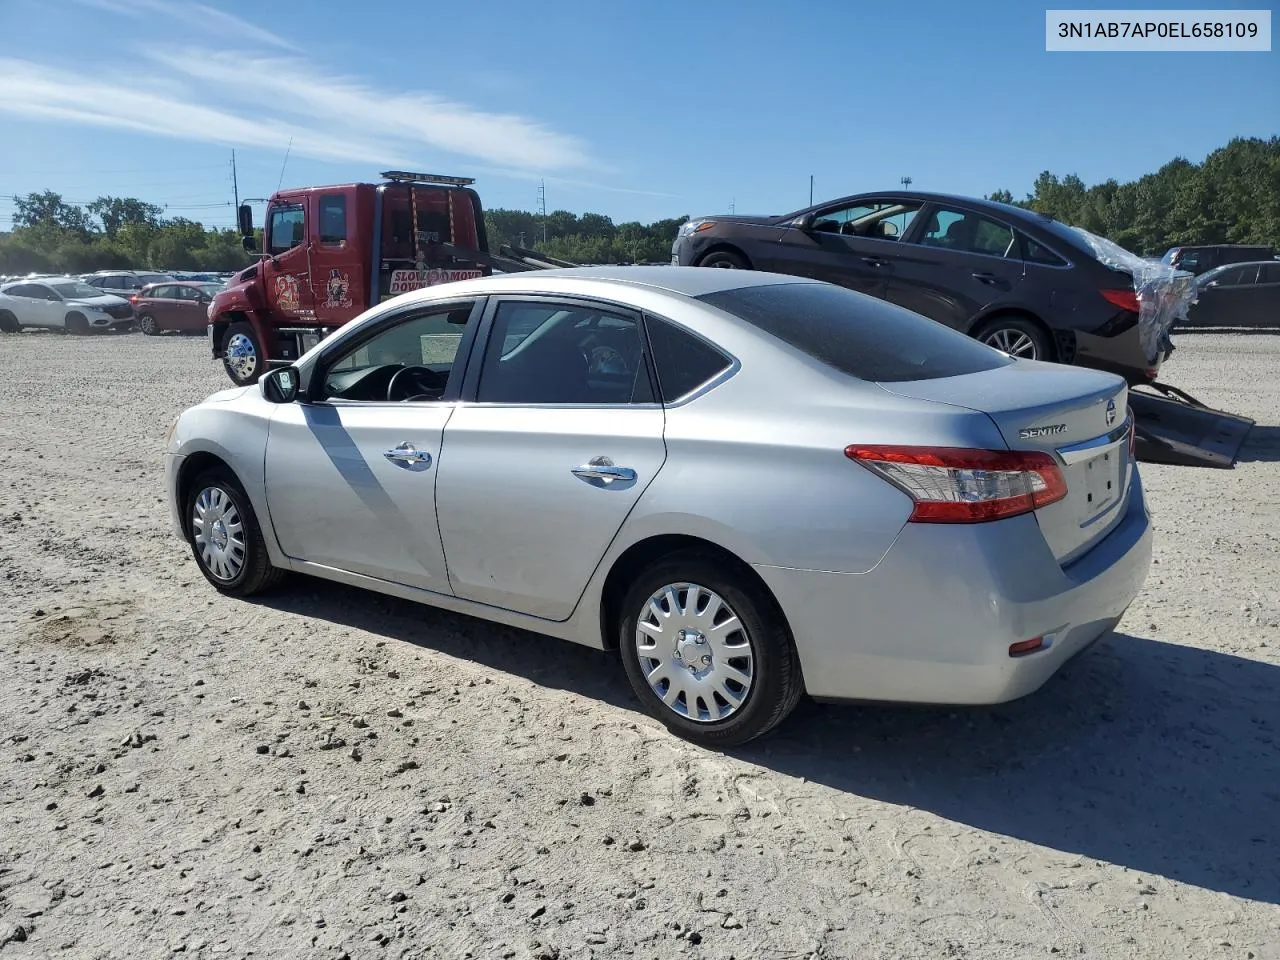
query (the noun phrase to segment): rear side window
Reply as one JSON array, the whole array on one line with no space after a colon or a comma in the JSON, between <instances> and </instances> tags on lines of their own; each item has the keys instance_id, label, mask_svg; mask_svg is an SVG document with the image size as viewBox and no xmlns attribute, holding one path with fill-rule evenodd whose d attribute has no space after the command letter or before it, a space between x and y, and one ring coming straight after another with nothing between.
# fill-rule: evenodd
<instances>
[{"instance_id":1,"label":"rear side window","mask_svg":"<svg viewBox=\"0 0 1280 960\"><path fill-rule=\"evenodd\" d=\"M941 324L894 305L827 284L801 283L756 286L704 295L698 299L734 315L834 369L865 381L888 382L950 377L997 368L1013 361L999 352Z\"/></svg>"},{"instance_id":2,"label":"rear side window","mask_svg":"<svg viewBox=\"0 0 1280 960\"><path fill-rule=\"evenodd\" d=\"M1272 264L1262 264L1259 269L1258 283L1263 284L1280 283L1280 262Z\"/></svg>"},{"instance_id":3,"label":"rear side window","mask_svg":"<svg viewBox=\"0 0 1280 960\"><path fill-rule=\"evenodd\" d=\"M1038 264L1063 267L1068 265L1065 260L1048 248L1026 236L1021 236L1023 252L1022 257L1026 262Z\"/></svg>"},{"instance_id":4,"label":"rear side window","mask_svg":"<svg viewBox=\"0 0 1280 960\"><path fill-rule=\"evenodd\" d=\"M347 236L346 217L346 195L324 195L319 200L320 242L324 244L338 244L344 242Z\"/></svg>"},{"instance_id":5,"label":"rear side window","mask_svg":"<svg viewBox=\"0 0 1280 960\"><path fill-rule=\"evenodd\" d=\"M658 378L662 402L670 403L692 392L727 369L732 361L717 349L698 337L662 320L647 315L646 323L653 359Z\"/></svg>"}]
</instances>

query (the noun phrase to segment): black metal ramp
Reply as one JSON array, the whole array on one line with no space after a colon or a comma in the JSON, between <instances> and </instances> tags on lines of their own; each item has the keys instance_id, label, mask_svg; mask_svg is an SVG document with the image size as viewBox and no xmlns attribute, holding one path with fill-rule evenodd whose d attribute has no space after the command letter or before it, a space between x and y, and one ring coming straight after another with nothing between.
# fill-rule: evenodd
<instances>
[{"instance_id":1,"label":"black metal ramp","mask_svg":"<svg viewBox=\"0 0 1280 960\"><path fill-rule=\"evenodd\" d=\"M1209 407L1177 388L1166 384L1152 383L1147 385L1154 393L1144 388L1130 389L1129 402L1135 417L1135 455L1140 462L1232 469L1255 421Z\"/></svg>"}]
</instances>

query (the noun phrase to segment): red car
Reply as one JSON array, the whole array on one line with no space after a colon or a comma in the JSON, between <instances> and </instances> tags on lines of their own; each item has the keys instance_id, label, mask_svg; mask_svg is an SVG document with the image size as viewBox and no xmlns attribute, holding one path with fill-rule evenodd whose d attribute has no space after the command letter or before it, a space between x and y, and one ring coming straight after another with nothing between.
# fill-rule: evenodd
<instances>
[{"instance_id":1,"label":"red car","mask_svg":"<svg viewBox=\"0 0 1280 960\"><path fill-rule=\"evenodd\" d=\"M137 328L147 335L156 335L169 330L205 334L208 325L207 310L213 296L225 286L219 283L199 281L166 281L147 285L130 299L134 308Z\"/></svg>"}]
</instances>

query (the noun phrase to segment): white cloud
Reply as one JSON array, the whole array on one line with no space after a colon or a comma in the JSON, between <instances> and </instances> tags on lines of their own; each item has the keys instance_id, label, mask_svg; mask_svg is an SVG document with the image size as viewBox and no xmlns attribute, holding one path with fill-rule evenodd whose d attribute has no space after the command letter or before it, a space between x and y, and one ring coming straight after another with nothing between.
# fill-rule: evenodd
<instances>
[{"instance_id":1,"label":"white cloud","mask_svg":"<svg viewBox=\"0 0 1280 960\"><path fill-rule=\"evenodd\" d=\"M360 136L391 136L406 143L525 169L551 170L588 165L585 147L577 138L552 131L544 125L524 117L480 111L431 93L379 91L355 79L324 74L302 59L233 56L229 54L186 51L149 51L148 56L171 70L204 83L225 95L271 104L274 109Z\"/></svg>"},{"instance_id":2,"label":"white cloud","mask_svg":"<svg viewBox=\"0 0 1280 960\"><path fill-rule=\"evenodd\" d=\"M180 21L189 29L197 29L212 35L234 35L241 39L289 50L298 50L294 44L257 24L201 3L166 0L73 0L75 2L111 13L139 19L149 15L162 15Z\"/></svg>"},{"instance_id":3,"label":"white cloud","mask_svg":"<svg viewBox=\"0 0 1280 960\"><path fill-rule=\"evenodd\" d=\"M0 57L0 112L32 119L56 121L134 131L184 140L284 151L291 137L295 153L323 160L405 164L413 161L393 144L370 138L355 142L331 132L316 133L304 126L247 117L144 86L103 83L97 76L51 69L29 61Z\"/></svg>"}]
</instances>

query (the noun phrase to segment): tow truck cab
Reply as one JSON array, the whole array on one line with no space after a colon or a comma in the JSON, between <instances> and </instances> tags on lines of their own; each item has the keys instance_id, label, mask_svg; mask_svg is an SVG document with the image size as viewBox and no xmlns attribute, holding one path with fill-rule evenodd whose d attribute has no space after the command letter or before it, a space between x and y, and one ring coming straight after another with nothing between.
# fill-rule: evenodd
<instances>
[{"instance_id":1,"label":"tow truck cab","mask_svg":"<svg viewBox=\"0 0 1280 960\"><path fill-rule=\"evenodd\" d=\"M210 303L208 332L214 359L222 359L230 378L238 384L254 383L273 363L290 363L325 337L381 300L422 287L491 273L481 201L470 179L387 171L381 184L357 183L279 191L270 198L264 216L262 250L257 251L250 206L239 207L239 227L246 250L258 256L258 262L237 275Z\"/></svg>"}]
</instances>

